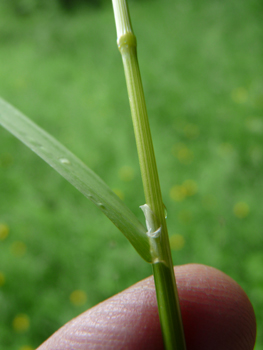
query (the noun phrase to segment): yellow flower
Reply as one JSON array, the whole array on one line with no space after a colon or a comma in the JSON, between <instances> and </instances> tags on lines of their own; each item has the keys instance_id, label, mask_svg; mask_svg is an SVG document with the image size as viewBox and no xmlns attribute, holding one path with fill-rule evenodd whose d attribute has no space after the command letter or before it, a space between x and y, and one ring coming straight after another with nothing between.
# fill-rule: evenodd
<instances>
[{"instance_id":1,"label":"yellow flower","mask_svg":"<svg viewBox=\"0 0 263 350\"><path fill-rule=\"evenodd\" d=\"M20 314L16 315L13 321L13 327L16 332L24 332L28 330L30 326L30 320L28 316L29 315L23 314Z\"/></svg>"},{"instance_id":2,"label":"yellow flower","mask_svg":"<svg viewBox=\"0 0 263 350\"><path fill-rule=\"evenodd\" d=\"M18 349L21 350L34 350L34 348L30 346L26 345L23 346Z\"/></svg>"},{"instance_id":3,"label":"yellow flower","mask_svg":"<svg viewBox=\"0 0 263 350\"><path fill-rule=\"evenodd\" d=\"M5 240L9 234L9 227L5 224L0 224L0 240Z\"/></svg>"},{"instance_id":4,"label":"yellow flower","mask_svg":"<svg viewBox=\"0 0 263 350\"><path fill-rule=\"evenodd\" d=\"M80 306L85 304L87 300L87 296L85 292L86 291L80 290L74 290L70 295L70 300L72 304L76 306Z\"/></svg>"},{"instance_id":5,"label":"yellow flower","mask_svg":"<svg viewBox=\"0 0 263 350\"><path fill-rule=\"evenodd\" d=\"M234 215L239 218L242 219L248 216L250 210L248 204L244 202L240 202L236 203L233 209Z\"/></svg>"},{"instance_id":6,"label":"yellow flower","mask_svg":"<svg viewBox=\"0 0 263 350\"><path fill-rule=\"evenodd\" d=\"M179 234L174 234L169 237L171 249L176 251L180 250L184 247L185 243L185 240L183 236Z\"/></svg>"}]
</instances>

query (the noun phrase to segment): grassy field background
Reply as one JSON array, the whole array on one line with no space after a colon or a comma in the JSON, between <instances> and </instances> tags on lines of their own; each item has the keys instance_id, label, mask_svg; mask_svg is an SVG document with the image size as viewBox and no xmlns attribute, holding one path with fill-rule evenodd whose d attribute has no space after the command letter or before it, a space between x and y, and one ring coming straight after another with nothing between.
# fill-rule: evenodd
<instances>
[{"instance_id":1,"label":"grassy field background","mask_svg":"<svg viewBox=\"0 0 263 350\"><path fill-rule=\"evenodd\" d=\"M263 349L263 114L263 7L260 0L242 1L233 0L157 1L130 2L130 9L134 29L138 42L138 51L164 200L168 215L167 220L173 252L174 264L197 263L207 264L220 269L235 279L246 291L255 309L258 325L257 350ZM6 131L0 128L0 348L14 350L33 350L64 323L92 306L151 274L151 267L140 258L126 240L98 209L47 165ZM28 6L28 11L17 12L2 0L0 6L0 95L61 141L109 184L143 222L143 215L139 208L144 201L121 59L116 46L116 36L112 10L110 2L98 8L88 7L66 13L53 6L40 9Z\"/></svg>"}]
</instances>

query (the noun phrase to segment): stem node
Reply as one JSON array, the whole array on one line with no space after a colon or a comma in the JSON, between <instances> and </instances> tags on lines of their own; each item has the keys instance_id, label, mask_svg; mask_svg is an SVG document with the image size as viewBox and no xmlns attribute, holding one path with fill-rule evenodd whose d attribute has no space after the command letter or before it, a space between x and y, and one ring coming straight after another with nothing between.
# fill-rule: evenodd
<instances>
[{"instance_id":1,"label":"stem node","mask_svg":"<svg viewBox=\"0 0 263 350\"><path fill-rule=\"evenodd\" d=\"M164 209L151 135L142 83L140 73L137 56L136 43L136 39L132 31L129 13L126 0L112 0L113 4L118 39L117 43L122 56L129 98L132 117L141 171L146 203L148 203L141 207L145 215L151 252L159 314L165 347L167 349L185 350L185 345L183 328L176 284L174 274Z\"/></svg>"},{"instance_id":2,"label":"stem node","mask_svg":"<svg viewBox=\"0 0 263 350\"><path fill-rule=\"evenodd\" d=\"M137 43L135 35L131 32L127 32L127 33L118 38L117 43L119 49L122 54L122 50L125 46L125 48L132 47L136 47L137 45Z\"/></svg>"}]
</instances>

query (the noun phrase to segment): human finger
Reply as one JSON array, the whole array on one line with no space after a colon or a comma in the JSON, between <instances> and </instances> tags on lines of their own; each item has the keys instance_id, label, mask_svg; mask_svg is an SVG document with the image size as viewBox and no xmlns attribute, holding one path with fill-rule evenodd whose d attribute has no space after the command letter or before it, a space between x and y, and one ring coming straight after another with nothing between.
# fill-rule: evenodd
<instances>
[{"instance_id":1,"label":"human finger","mask_svg":"<svg viewBox=\"0 0 263 350\"><path fill-rule=\"evenodd\" d=\"M231 278L215 268L196 264L190 264L175 267L175 272L183 321L187 350L195 350L199 349L212 350L253 350L256 334L256 323L253 308L247 296L241 287ZM43 344L37 350L97 350L101 349L110 350L135 350L143 350L147 349L158 350L163 349L163 345L153 278L151 276L107 300L88 310L62 327Z\"/></svg>"}]
</instances>

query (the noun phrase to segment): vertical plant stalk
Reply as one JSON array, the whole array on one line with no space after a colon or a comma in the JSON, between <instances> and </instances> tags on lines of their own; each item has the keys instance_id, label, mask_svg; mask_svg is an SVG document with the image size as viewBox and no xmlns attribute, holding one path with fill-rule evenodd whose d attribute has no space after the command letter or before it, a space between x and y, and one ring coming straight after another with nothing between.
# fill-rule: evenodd
<instances>
[{"instance_id":1,"label":"vertical plant stalk","mask_svg":"<svg viewBox=\"0 0 263 350\"><path fill-rule=\"evenodd\" d=\"M182 350L186 349L178 295L174 274L164 208L157 169L149 123L137 56L137 49L136 38L133 33L128 9L126 0L112 0L117 31L117 43L122 57L124 68L128 92L133 123L142 178L146 202L148 208L151 213L151 233L148 234L152 250L153 261L152 262L160 320L165 348L170 349ZM154 236L154 231L159 232L158 235Z\"/></svg>"}]
</instances>

